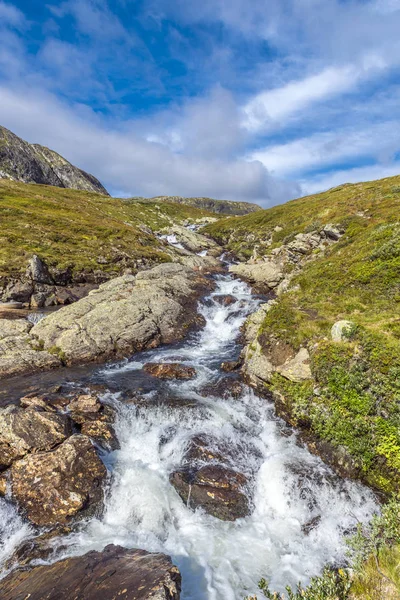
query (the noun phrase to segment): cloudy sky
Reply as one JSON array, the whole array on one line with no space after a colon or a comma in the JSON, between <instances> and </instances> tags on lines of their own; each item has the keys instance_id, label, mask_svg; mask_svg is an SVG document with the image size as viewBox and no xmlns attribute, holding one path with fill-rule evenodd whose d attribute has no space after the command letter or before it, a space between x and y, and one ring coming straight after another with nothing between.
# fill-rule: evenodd
<instances>
[{"instance_id":1,"label":"cloudy sky","mask_svg":"<svg viewBox=\"0 0 400 600\"><path fill-rule=\"evenodd\" d=\"M113 195L190 195L253 201L268 206L343 183L379 178L400 173L400 0L147 0L0 0L0 123L31 142L36 142L52 147L74 163L98 176Z\"/></svg>"}]
</instances>

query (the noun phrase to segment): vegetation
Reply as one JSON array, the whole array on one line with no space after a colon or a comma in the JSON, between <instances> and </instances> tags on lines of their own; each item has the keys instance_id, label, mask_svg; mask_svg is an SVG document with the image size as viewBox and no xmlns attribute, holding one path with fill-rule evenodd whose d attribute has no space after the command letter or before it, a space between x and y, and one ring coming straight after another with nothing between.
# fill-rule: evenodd
<instances>
[{"instance_id":1,"label":"vegetation","mask_svg":"<svg viewBox=\"0 0 400 600\"><path fill-rule=\"evenodd\" d=\"M258 245L260 254L267 254L274 248L293 239L296 234L319 230L328 223L342 225L346 234L324 254L307 263L301 273L294 277L292 287L267 314L259 333L259 340L263 348L279 338L295 350L307 346L312 357L313 381L300 384L291 382L278 375L273 376L272 388L284 395L293 422L309 428L311 434L345 451L353 461L362 478L372 486L387 493L400 488L400 276L400 176L379 181L342 186L324 193L293 201L284 205L238 218L225 219L206 227L207 232L234 251L241 251L247 256L253 252L254 245ZM352 321L355 325L349 339L341 343L332 343L330 333L332 325L341 318Z\"/></svg>"},{"instance_id":2,"label":"vegetation","mask_svg":"<svg viewBox=\"0 0 400 600\"><path fill-rule=\"evenodd\" d=\"M394 496L382 509L381 515L375 515L369 526L359 525L356 534L348 540L352 562L352 570L342 569L335 571L327 568L320 577L312 578L310 584L305 588L299 583L295 592L289 585L286 589L287 595L271 591L265 579L260 580L259 587L265 597L271 600L324 600L397 600L400 596L400 503L399 498ZM255 596L246 600L258 600Z\"/></svg>"},{"instance_id":3,"label":"vegetation","mask_svg":"<svg viewBox=\"0 0 400 600\"><path fill-rule=\"evenodd\" d=\"M208 210L215 213L223 215L243 215L260 210L262 209L259 205L245 202L239 202L223 200L217 200L205 197L190 197L192 198L176 196L161 196L149 199L143 198L135 198L138 200L145 202L156 202L160 201L172 203L185 204L194 207Z\"/></svg>"},{"instance_id":4,"label":"vegetation","mask_svg":"<svg viewBox=\"0 0 400 600\"><path fill-rule=\"evenodd\" d=\"M0 179L0 277L24 272L28 258L35 252L50 265L63 269L70 267L76 272L100 270L107 272L118 272L120 263L123 267L137 265L141 260L159 262L168 261L164 246L147 228L157 230L167 226L173 222L180 223L186 220L194 220L212 214L206 211L188 206L163 202L141 202L116 199L93 193L33 184L29 185Z\"/></svg>"}]
</instances>

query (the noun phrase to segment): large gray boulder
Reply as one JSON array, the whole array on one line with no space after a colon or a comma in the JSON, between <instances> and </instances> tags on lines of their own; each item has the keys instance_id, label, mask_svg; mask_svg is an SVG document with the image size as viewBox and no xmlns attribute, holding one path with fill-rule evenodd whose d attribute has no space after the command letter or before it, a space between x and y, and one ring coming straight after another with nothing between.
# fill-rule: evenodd
<instances>
[{"instance_id":1,"label":"large gray boulder","mask_svg":"<svg viewBox=\"0 0 400 600\"><path fill-rule=\"evenodd\" d=\"M37 566L29 570L19 569L10 573L1 583L1 600L27 599L32 600L113 600L180 600L181 580L180 572L168 556L161 554L152 554L143 550L127 549L110 545L101 552L92 551L83 556L64 559L51 565Z\"/></svg>"}]
</instances>

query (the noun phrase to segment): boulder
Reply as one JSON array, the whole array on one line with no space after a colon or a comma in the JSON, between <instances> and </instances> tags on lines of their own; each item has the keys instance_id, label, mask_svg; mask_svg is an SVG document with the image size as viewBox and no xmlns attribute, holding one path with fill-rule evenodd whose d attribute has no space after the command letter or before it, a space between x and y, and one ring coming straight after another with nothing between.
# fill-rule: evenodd
<instances>
[{"instance_id":1,"label":"boulder","mask_svg":"<svg viewBox=\"0 0 400 600\"><path fill-rule=\"evenodd\" d=\"M82 435L73 435L65 441L56 449L51 452L31 454L20 460L15 461L11 468L11 478L12 494L28 517L35 525L44 526L67 523L70 519L79 513L82 517L99 509L103 499L102 484L106 476L106 469L97 454L89 438Z\"/></svg>"},{"instance_id":2,"label":"boulder","mask_svg":"<svg viewBox=\"0 0 400 600\"><path fill-rule=\"evenodd\" d=\"M54 282L52 276L51 276L47 266L37 255L33 255L31 259L29 260L27 269L26 276L34 282L43 284L52 285Z\"/></svg>"},{"instance_id":3,"label":"boulder","mask_svg":"<svg viewBox=\"0 0 400 600\"><path fill-rule=\"evenodd\" d=\"M294 358L289 359L282 365L276 367L276 371L284 377L294 382L301 382L312 378L312 374L310 366L310 356L308 350L305 348L301 348Z\"/></svg>"},{"instance_id":4,"label":"boulder","mask_svg":"<svg viewBox=\"0 0 400 600\"><path fill-rule=\"evenodd\" d=\"M4 497L6 495L7 491L7 478L5 473L0 473L0 497Z\"/></svg>"},{"instance_id":5,"label":"boulder","mask_svg":"<svg viewBox=\"0 0 400 600\"><path fill-rule=\"evenodd\" d=\"M243 278L251 283L258 284L264 284L270 289L277 287L284 277L281 266L279 263L272 260L267 261L254 264L242 264L234 265L229 268L229 271Z\"/></svg>"},{"instance_id":6,"label":"boulder","mask_svg":"<svg viewBox=\"0 0 400 600\"><path fill-rule=\"evenodd\" d=\"M332 340L335 342L340 342L347 341L348 337L355 325L354 323L348 320L339 320L332 326L331 333Z\"/></svg>"},{"instance_id":7,"label":"boulder","mask_svg":"<svg viewBox=\"0 0 400 600\"><path fill-rule=\"evenodd\" d=\"M196 370L192 367L177 363L146 363L143 368L146 372L154 377L162 379L181 379L185 380L192 379L196 377Z\"/></svg>"},{"instance_id":8,"label":"boulder","mask_svg":"<svg viewBox=\"0 0 400 600\"><path fill-rule=\"evenodd\" d=\"M206 397L213 396L219 398L228 399L232 398L236 399L240 398L243 394L245 390L244 384L235 377L228 377L228 376L219 379L216 383L210 383L203 387L199 392L201 396Z\"/></svg>"},{"instance_id":9,"label":"boulder","mask_svg":"<svg viewBox=\"0 0 400 600\"><path fill-rule=\"evenodd\" d=\"M344 233L344 229L343 227L339 225L328 224L323 227L323 232L326 236L328 238L334 241L338 241L342 236Z\"/></svg>"},{"instance_id":10,"label":"boulder","mask_svg":"<svg viewBox=\"0 0 400 600\"><path fill-rule=\"evenodd\" d=\"M180 600L181 578L179 571L168 556L161 554L152 554L143 550L127 549L110 545L101 552L92 551L81 557L68 558L49 565L37 566L30 569L16 569L1 581L2 600L28 599L33 600L102 600L116 599L121 600Z\"/></svg>"},{"instance_id":11,"label":"boulder","mask_svg":"<svg viewBox=\"0 0 400 600\"><path fill-rule=\"evenodd\" d=\"M275 369L269 358L264 353L258 340L256 340L246 348L243 369L244 374L247 382L261 391L267 382L268 384Z\"/></svg>"},{"instance_id":12,"label":"boulder","mask_svg":"<svg viewBox=\"0 0 400 600\"><path fill-rule=\"evenodd\" d=\"M7 319L0 319L0 378L23 373L28 374L40 370L54 368L61 365L61 360L57 355L43 350L39 342L31 337L30 332L33 325L24 319L9 320Z\"/></svg>"},{"instance_id":13,"label":"boulder","mask_svg":"<svg viewBox=\"0 0 400 600\"><path fill-rule=\"evenodd\" d=\"M74 422L80 426L81 433L90 437L98 444L112 450L119 447L114 428L112 424L115 419L115 411L111 407L101 404L96 396L89 394L77 396L67 407Z\"/></svg>"},{"instance_id":14,"label":"boulder","mask_svg":"<svg viewBox=\"0 0 400 600\"><path fill-rule=\"evenodd\" d=\"M205 250L210 251L215 251L212 253L217 255L222 254L223 250L215 241L210 239L203 235L178 225L175 225L168 230L167 235L172 236L176 239L176 242L182 245L187 250L194 253L201 252Z\"/></svg>"},{"instance_id":15,"label":"boulder","mask_svg":"<svg viewBox=\"0 0 400 600\"><path fill-rule=\"evenodd\" d=\"M32 294L34 290L33 286L31 282L15 281L10 281L3 293L2 300L6 302L10 301L15 302L25 303L25 304L29 303Z\"/></svg>"},{"instance_id":16,"label":"boulder","mask_svg":"<svg viewBox=\"0 0 400 600\"><path fill-rule=\"evenodd\" d=\"M227 307L237 302L237 298L233 296L228 294L229 295L214 295L213 298L214 301L223 306Z\"/></svg>"},{"instance_id":17,"label":"boulder","mask_svg":"<svg viewBox=\"0 0 400 600\"><path fill-rule=\"evenodd\" d=\"M193 509L200 507L210 514L222 520L231 521L247 516L250 512L249 501L244 491L247 480L244 475L222 465L206 465L193 473L188 469L176 471L170 475L170 481L184 502Z\"/></svg>"},{"instance_id":18,"label":"boulder","mask_svg":"<svg viewBox=\"0 0 400 600\"><path fill-rule=\"evenodd\" d=\"M238 360L236 361L224 361L221 365L220 367L222 371L228 372L232 372L238 370L241 366L242 362Z\"/></svg>"},{"instance_id":19,"label":"boulder","mask_svg":"<svg viewBox=\"0 0 400 600\"><path fill-rule=\"evenodd\" d=\"M4 409L0 409L0 469L6 468L15 460L22 457L31 452L44 451L51 449L65 440L71 433L69 421L65 415L59 415L52 413L39 411L32 409L22 409L15 406L9 406Z\"/></svg>"},{"instance_id":20,"label":"boulder","mask_svg":"<svg viewBox=\"0 0 400 600\"><path fill-rule=\"evenodd\" d=\"M190 269L178 264L166 263L147 271L139 272L137 276L125 275L104 283L96 290L91 291L88 296L52 314L35 325L30 334L42 340L45 349L56 348L67 364L104 360L129 355L137 351L155 347L162 343L170 343L182 338L187 332L189 328L199 322L196 307L196 301L199 294L211 285L207 280Z\"/></svg>"}]
</instances>

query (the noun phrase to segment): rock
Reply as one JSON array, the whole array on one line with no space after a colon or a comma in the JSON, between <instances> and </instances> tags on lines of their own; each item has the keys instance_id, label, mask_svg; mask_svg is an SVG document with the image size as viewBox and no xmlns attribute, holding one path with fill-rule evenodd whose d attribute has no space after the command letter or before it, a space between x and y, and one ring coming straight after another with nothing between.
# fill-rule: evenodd
<instances>
[{"instance_id":1,"label":"rock","mask_svg":"<svg viewBox=\"0 0 400 600\"><path fill-rule=\"evenodd\" d=\"M223 270L221 262L215 258L211 256L200 256L191 254L189 255L183 255L179 253L175 261L196 271L201 272L205 274L211 274L220 272Z\"/></svg>"},{"instance_id":2,"label":"rock","mask_svg":"<svg viewBox=\"0 0 400 600\"><path fill-rule=\"evenodd\" d=\"M335 342L339 342L348 341L349 335L355 326L355 324L347 319L338 321L332 326L331 333L332 340Z\"/></svg>"},{"instance_id":3,"label":"rock","mask_svg":"<svg viewBox=\"0 0 400 600\"><path fill-rule=\"evenodd\" d=\"M34 396L26 396L20 399L19 403L21 407L28 408L34 408L49 412L55 412L56 409L47 402L44 398L38 396L32 395Z\"/></svg>"},{"instance_id":4,"label":"rock","mask_svg":"<svg viewBox=\"0 0 400 600\"><path fill-rule=\"evenodd\" d=\"M22 302L10 301L11 302L4 303L0 303L0 311L11 310L18 310L23 309L23 305L24 306Z\"/></svg>"},{"instance_id":5,"label":"rock","mask_svg":"<svg viewBox=\"0 0 400 600\"><path fill-rule=\"evenodd\" d=\"M273 289L278 286L284 277L280 264L272 260L270 261L253 264L242 264L234 265L229 268L229 271L245 279L251 283L266 285L269 289Z\"/></svg>"},{"instance_id":6,"label":"rock","mask_svg":"<svg viewBox=\"0 0 400 600\"><path fill-rule=\"evenodd\" d=\"M228 372L232 372L239 369L241 366L241 361L226 361L222 363L220 367L222 371Z\"/></svg>"},{"instance_id":7,"label":"rock","mask_svg":"<svg viewBox=\"0 0 400 600\"><path fill-rule=\"evenodd\" d=\"M246 476L221 465L208 465L201 468L194 474L187 470L177 471L171 474L170 481L184 502L192 508L201 507L208 513L222 520L231 521L247 516L250 511L248 499L243 489L247 482Z\"/></svg>"},{"instance_id":8,"label":"rock","mask_svg":"<svg viewBox=\"0 0 400 600\"><path fill-rule=\"evenodd\" d=\"M182 338L192 326L199 322L196 306L196 301L199 294L210 286L210 282L190 269L179 264L165 263L146 271L139 272L137 276L127 275L108 281L92 292L86 297L53 313L35 325L30 334L42 340L45 349L55 348L67 364L104 360L129 355L137 351L155 347L162 343L170 343Z\"/></svg>"},{"instance_id":9,"label":"rock","mask_svg":"<svg viewBox=\"0 0 400 600\"><path fill-rule=\"evenodd\" d=\"M43 146L28 143L0 125L0 177L7 178L25 183L35 183L82 190L108 195L108 193L98 180L91 175L74 166L57 153Z\"/></svg>"},{"instance_id":10,"label":"rock","mask_svg":"<svg viewBox=\"0 0 400 600\"><path fill-rule=\"evenodd\" d=\"M175 236L177 242L181 244L188 251L195 253L201 252L205 250L210 251L214 250L216 255L222 254L223 250L215 241L210 239L203 235L178 225L175 225L167 231L167 235Z\"/></svg>"},{"instance_id":11,"label":"rock","mask_svg":"<svg viewBox=\"0 0 400 600\"><path fill-rule=\"evenodd\" d=\"M317 515L311 519L307 522L303 524L301 528L303 533L308 536L311 532L311 531L318 527L321 521L321 515Z\"/></svg>"},{"instance_id":12,"label":"rock","mask_svg":"<svg viewBox=\"0 0 400 600\"><path fill-rule=\"evenodd\" d=\"M199 393L204 397L214 396L214 397L226 399L232 398L237 399L241 397L245 391L245 387L243 383L236 378L230 377L225 377L220 379L214 384L209 384L205 386L201 389Z\"/></svg>"},{"instance_id":13,"label":"rock","mask_svg":"<svg viewBox=\"0 0 400 600\"><path fill-rule=\"evenodd\" d=\"M275 369L268 357L264 354L258 339L246 348L243 369L244 374L247 382L251 385L262 391L266 383L269 383L272 375Z\"/></svg>"},{"instance_id":14,"label":"rock","mask_svg":"<svg viewBox=\"0 0 400 600\"><path fill-rule=\"evenodd\" d=\"M31 282L15 281L10 281L2 295L2 300L5 302L18 302L27 304L30 300L32 294L34 290Z\"/></svg>"},{"instance_id":15,"label":"rock","mask_svg":"<svg viewBox=\"0 0 400 600\"><path fill-rule=\"evenodd\" d=\"M50 285L55 284L51 276L47 266L37 255L33 255L31 259L29 260L27 269L26 276L30 278L33 282L38 283Z\"/></svg>"},{"instance_id":16,"label":"rock","mask_svg":"<svg viewBox=\"0 0 400 600\"><path fill-rule=\"evenodd\" d=\"M114 428L112 424L115 419L115 411L111 407L101 404L97 397L93 395L87 394L80 396L72 401L68 406L72 418L80 427L81 433L90 437L98 444L107 448L113 450L119 447Z\"/></svg>"},{"instance_id":17,"label":"rock","mask_svg":"<svg viewBox=\"0 0 400 600\"><path fill-rule=\"evenodd\" d=\"M184 365L177 363L148 363L143 366L145 371L154 377L162 379L192 379L196 377L196 373L195 368Z\"/></svg>"},{"instance_id":18,"label":"rock","mask_svg":"<svg viewBox=\"0 0 400 600\"><path fill-rule=\"evenodd\" d=\"M81 433L89 437L97 443L97 444L110 450L115 450L119 448L119 445L114 428L111 423L98 420L93 421L89 421L82 424L81 429Z\"/></svg>"},{"instance_id":19,"label":"rock","mask_svg":"<svg viewBox=\"0 0 400 600\"><path fill-rule=\"evenodd\" d=\"M51 449L65 440L71 433L69 422L67 416L30 409L24 410L14 406L9 406L4 409L0 409L0 469L6 468L15 460L22 457L31 452L44 451Z\"/></svg>"},{"instance_id":20,"label":"rock","mask_svg":"<svg viewBox=\"0 0 400 600\"><path fill-rule=\"evenodd\" d=\"M51 565L37 566L30 569L16 569L1 581L2 600L28 599L33 600L103 600L176 600L180 599L181 579L179 571L172 563L168 556L161 554L152 554L143 550L127 549L110 545L101 552L92 551L83 556L64 559Z\"/></svg>"},{"instance_id":21,"label":"rock","mask_svg":"<svg viewBox=\"0 0 400 600\"><path fill-rule=\"evenodd\" d=\"M102 484L106 476L106 470L89 439L82 435L73 435L65 441L55 450L49 452L32 454L13 463L11 470L11 476L12 494L28 517L35 525L44 526L67 523L71 518L79 513L82 517L99 509L103 499Z\"/></svg>"},{"instance_id":22,"label":"rock","mask_svg":"<svg viewBox=\"0 0 400 600\"><path fill-rule=\"evenodd\" d=\"M54 368L61 365L61 361L58 356L49 352L43 350L36 340L31 337L30 333L33 325L24 319L10 320L4 319L0 319L0 378L7 376L20 374L22 373L26 374L41 370Z\"/></svg>"},{"instance_id":23,"label":"rock","mask_svg":"<svg viewBox=\"0 0 400 600\"><path fill-rule=\"evenodd\" d=\"M339 225L327 224L323 229L323 231L327 237L333 240L334 241L338 241L342 236L344 233L344 228L343 228Z\"/></svg>"},{"instance_id":24,"label":"rock","mask_svg":"<svg viewBox=\"0 0 400 600\"><path fill-rule=\"evenodd\" d=\"M7 478L5 474L6 473L0 473L0 497L4 497L6 495L7 491Z\"/></svg>"},{"instance_id":25,"label":"rock","mask_svg":"<svg viewBox=\"0 0 400 600\"><path fill-rule=\"evenodd\" d=\"M288 360L282 365L276 367L276 371L284 377L294 382L300 382L312 378L311 368L310 367L310 356L308 350L305 348L301 348L294 358Z\"/></svg>"},{"instance_id":26,"label":"rock","mask_svg":"<svg viewBox=\"0 0 400 600\"><path fill-rule=\"evenodd\" d=\"M214 301L222 305L223 306L229 306L237 302L237 298L231 295L215 295L212 297Z\"/></svg>"}]
</instances>

